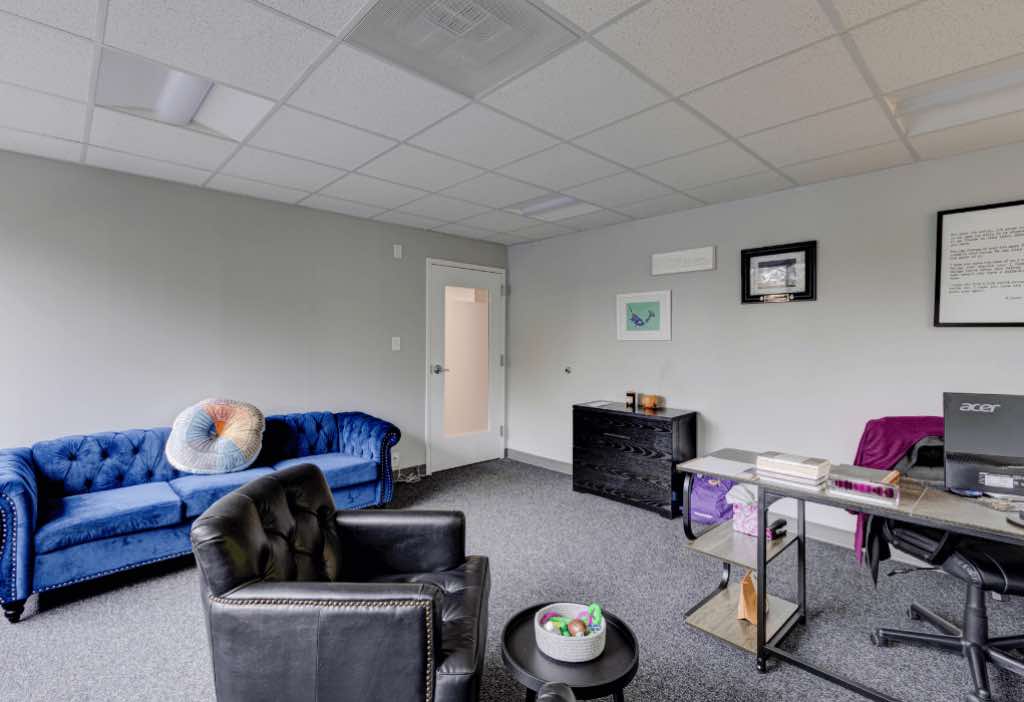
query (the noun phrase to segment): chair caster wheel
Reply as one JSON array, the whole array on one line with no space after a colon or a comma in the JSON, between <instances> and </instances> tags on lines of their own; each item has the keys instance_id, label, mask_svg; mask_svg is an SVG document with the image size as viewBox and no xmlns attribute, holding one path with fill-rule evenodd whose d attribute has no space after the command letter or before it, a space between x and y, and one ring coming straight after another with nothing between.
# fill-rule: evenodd
<instances>
[{"instance_id":1,"label":"chair caster wheel","mask_svg":"<svg viewBox=\"0 0 1024 702\"><path fill-rule=\"evenodd\" d=\"M888 646L888 642L876 631L871 633L870 638L872 645L877 646L875 647L883 648Z\"/></svg>"},{"instance_id":2,"label":"chair caster wheel","mask_svg":"<svg viewBox=\"0 0 1024 702\"><path fill-rule=\"evenodd\" d=\"M759 673L764 674L768 673L767 662L759 659L756 664L756 668Z\"/></svg>"},{"instance_id":3,"label":"chair caster wheel","mask_svg":"<svg viewBox=\"0 0 1024 702\"><path fill-rule=\"evenodd\" d=\"M907 612L907 618L912 621L918 621L922 618L913 607L908 607Z\"/></svg>"},{"instance_id":4,"label":"chair caster wheel","mask_svg":"<svg viewBox=\"0 0 1024 702\"><path fill-rule=\"evenodd\" d=\"M992 698L990 694L984 693L986 694L981 695L974 693L968 693L965 698L966 702L991 702Z\"/></svg>"}]
</instances>

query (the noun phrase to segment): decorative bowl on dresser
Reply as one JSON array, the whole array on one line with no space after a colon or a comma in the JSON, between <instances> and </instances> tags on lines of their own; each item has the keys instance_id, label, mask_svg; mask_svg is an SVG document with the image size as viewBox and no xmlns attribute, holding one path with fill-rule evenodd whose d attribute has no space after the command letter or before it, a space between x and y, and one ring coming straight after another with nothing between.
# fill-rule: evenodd
<instances>
[{"instance_id":1,"label":"decorative bowl on dresser","mask_svg":"<svg viewBox=\"0 0 1024 702\"><path fill-rule=\"evenodd\" d=\"M633 411L622 403L600 401L573 405L573 490L602 496L656 512L667 518L679 517L682 498L682 483L674 465L696 457L696 412L667 408Z\"/></svg>"}]
</instances>

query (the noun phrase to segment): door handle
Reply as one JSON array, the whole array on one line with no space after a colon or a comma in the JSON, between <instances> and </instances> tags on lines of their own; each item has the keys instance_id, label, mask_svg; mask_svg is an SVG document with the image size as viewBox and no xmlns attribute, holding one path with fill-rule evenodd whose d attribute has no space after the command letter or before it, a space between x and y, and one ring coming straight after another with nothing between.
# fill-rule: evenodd
<instances>
[{"instance_id":1,"label":"door handle","mask_svg":"<svg viewBox=\"0 0 1024 702\"><path fill-rule=\"evenodd\" d=\"M435 364L430 368L434 375L439 375L445 372L449 372L449 369L445 368L440 364Z\"/></svg>"}]
</instances>

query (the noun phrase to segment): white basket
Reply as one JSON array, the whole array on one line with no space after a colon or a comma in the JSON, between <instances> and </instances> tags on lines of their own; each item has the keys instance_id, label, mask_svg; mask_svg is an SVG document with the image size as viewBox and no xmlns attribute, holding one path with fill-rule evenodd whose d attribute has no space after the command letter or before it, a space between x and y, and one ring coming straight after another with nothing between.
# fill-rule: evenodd
<instances>
[{"instance_id":1,"label":"white basket","mask_svg":"<svg viewBox=\"0 0 1024 702\"><path fill-rule=\"evenodd\" d=\"M587 605L568 603L556 603L541 608L535 613L534 620L535 639L539 650L549 657L562 662L578 663L592 660L601 655L605 648L607 628L607 619L602 620L600 630L582 637L569 637L547 631L540 624L541 617L548 612L555 612L560 616L572 619L577 618L580 613L587 611Z\"/></svg>"}]
</instances>

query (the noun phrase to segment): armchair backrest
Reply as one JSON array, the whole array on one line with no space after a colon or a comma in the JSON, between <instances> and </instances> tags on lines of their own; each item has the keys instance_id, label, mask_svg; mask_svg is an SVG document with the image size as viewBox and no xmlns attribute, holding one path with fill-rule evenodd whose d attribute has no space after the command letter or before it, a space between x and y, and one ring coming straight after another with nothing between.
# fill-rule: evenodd
<instances>
[{"instance_id":1,"label":"armchair backrest","mask_svg":"<svg viewBox=\"0 0 1024 702\"><path fill-rule=\"evenodd\" d=\"M334 520L336 510L330 490L321 471L313 465L301 465L259 478L218 500L194 522L190 532L193 550L209 593L217 597L244 584L261 581L274 582L326 582L335 580L339 569L340 551Z\"/></svg>"}]
</instances>

